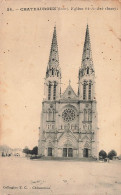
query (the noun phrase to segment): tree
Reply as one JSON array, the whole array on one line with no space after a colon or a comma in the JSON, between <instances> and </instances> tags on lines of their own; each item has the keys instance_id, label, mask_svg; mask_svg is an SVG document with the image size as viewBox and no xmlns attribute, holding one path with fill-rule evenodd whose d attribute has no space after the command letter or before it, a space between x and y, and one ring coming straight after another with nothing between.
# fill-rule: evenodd
<instances>
[{"instance_id":1,"label":"tree","mask_svg":"<svg viewBox=\"0 0 121 195\"><path fill-rule=\"evenodd\" d=\"M111 150L108 154L108 158L112 160L114 156L117 156L117 154L115 150Z\"/></svg>"},{"instance_id":2,"label":"tree","mask_svg":"<svg viewBox=\"0 0 121 195\"><path fill-rule=\"evenodd\" d=\"M26 147L23 149L23 153L28 154L30 154L30 151L28 147Z\"/></svg>"},{"instance_id":3,"label":"tree","mask_svg":"<svg viewBox=\"0 0 121 195\"><path fill-rule=\"evenodd\" d=\"M31 154L33 154L37 155L38 153L38 147L36 146L32 149Z\"/></svg>"},{"instance_id":4,"label":"tree","mask_svg":"<svg viewBox=\"0 0 121 195\"><path fill-rule=\"evenodd\" d=\"M100 155L104 160L107 156L107 153L103 150L102 149L99 153L99 157Z\"/></svg>"},{"instance_id":5,"label":"tree","mask_svg":"<svg viewBox=\"0 0 121 195\"><path fill-rule=\"evenodd\" d=\"M31 150L27 147L24 148L23 151L25 154L29 154L33 155L33 154L37 155L38 153L38 147L36 146Z\"/></svg>"}]
</instances>

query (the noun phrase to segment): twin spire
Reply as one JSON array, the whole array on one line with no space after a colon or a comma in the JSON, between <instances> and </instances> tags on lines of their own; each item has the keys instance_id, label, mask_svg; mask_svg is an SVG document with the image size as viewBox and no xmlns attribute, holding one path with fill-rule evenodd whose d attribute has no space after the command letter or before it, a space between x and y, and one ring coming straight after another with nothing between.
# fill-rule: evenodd
<instances>
[{"instance_id":1,"label":"twin spire","mask_svg":"<svg viewBox=\"0 0 121 195\"><path fill-rule=\"evenodd\" d=\"M59 60L58 47L57 40L56 29L56 25L54 28L53 36L52 40L50 53L47 69L46 73L46 77L53 76L53 72L55 72L61 75L59 64ZM81 74L81 76L83 76L87 70L88 69L90 69L90 73L93 73L94 72L93 65L92 55L91 48L90 38L89 33L89 28L87 24L85 39L84 46L83 50L82 59L81 67L79 71L79 79ZM52 71L52 74L49 73Z\"/></svg>"},{"instance_id":2,"label":"twin spire","mask_svg":"<svg viewBox=\"0 0 121 195\"><path fill-rule=\"evenodd\" d=\"M51 46L50 54L46 73L47 78L49 76L55 76L55 74L58 78L61 74L60 72L59 61L58 46L57 42L56 27L55 25L54 29L52 41Z\"/></svg>"},{"instance_id":3,"label":"twin spire","mask_svg":"<svg viewBox=\"0 0 121 195\"><path fill-rule=\"evenodd\" d=\"M58 49L57 38L56 31L56 27L55 25L54 29L52 41L51 45L51 49L50 53L49 60L48 64L49 68L55 67L59 66L59 60Z\"/></svg>"},{"instance_id":4,"label":"twin spire","mask_svg":"<svg viewBox=\"0 0 121 195\"><path fill-rule=\"evenodd\" d=\"M89 32L89 28L87 24L85 39L83 51L82 60L82 67L86 67L84 68L88 67L93 66L92 56L91 47L90 39Z\"/></svg>"}]
</instances>

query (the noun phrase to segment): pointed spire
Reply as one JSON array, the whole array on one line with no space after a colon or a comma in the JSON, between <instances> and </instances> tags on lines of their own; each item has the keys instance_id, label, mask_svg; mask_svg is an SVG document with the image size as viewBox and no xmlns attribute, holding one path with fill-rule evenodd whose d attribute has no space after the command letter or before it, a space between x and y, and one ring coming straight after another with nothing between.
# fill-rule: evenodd
<instances>
[{"instance_id":1,"label":"pointed spire","mask_svg":"<svg viewBox=\"0 0 121 195\"><path fill-rule=\"evenodd\" d=\"M91 46L89 32L89 28L87 23L86 33L85 36L85 40L84 45L82 57L81 67L79 69L79 80L85 75L87 75L94 74L94 70L92 57Z\"/></svg>"},{"instance_id":2,"label":"pointed spire","mask_svg":"<svg viewBox=\"0 0 121 195\"><path fill-rule=\"evenodd\" d=\"M56 30L56 26L54 26L54 30L53 35L51 46L50 54L47 68L46 73L46 78L50 77L53 76L51 77L56 77L61 78L61 70L59 64L59 57L58 50L57 39Z\"/></svg>"},{"instance_id":3,"label":"pointed spire","mask_svg":"<svg viewBox=\"0 0 121 195\"><path fill-rule=\"evenodd\" d=\"M82 59L82 67L88 68L86 67L92 67L93 65L92 55L91 48L90 38L89 33L89 28L87 23L87 25L86 32L84 45Z\"/></svg>"},{"instance_id":4,"label":"pointed spire","mask_svg":"<svg viewBox=\"0 0 121 195\"><path fill-rule=\"evenodd\" d=\"M53 67L53 68L57 68L59 65L59 59L58 50L57 39L56 30L56 26L54 26L53 38L52 39L51 47L49 59L48 65L49 69Z\"/></svg>"}]
</instances>

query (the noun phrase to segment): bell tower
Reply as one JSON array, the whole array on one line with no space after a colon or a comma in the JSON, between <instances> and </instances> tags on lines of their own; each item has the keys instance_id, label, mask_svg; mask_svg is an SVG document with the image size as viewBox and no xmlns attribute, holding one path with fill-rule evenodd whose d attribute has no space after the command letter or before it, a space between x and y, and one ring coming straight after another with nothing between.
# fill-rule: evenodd
<instances>
[{"instance_id":1,"label":"bell tower","mask_svg":"<svg viewBox=\"0 0 121 195\"><path fill-rule=\"evenodd\" d=\"M79 99L81 100L88 101L86 100L91 100L95 99L95 94L94 96L95 90L95 72L94 70L92 57L91 46L89 32L89 28L87 24L85 39L83 51L82 57L82 61L81 66L79 70L79 77L78 75L79 82L78 91Z\"/></svg>"},{"instance_id":2,"label":"bell tower","mask_svg":"<svg viewBox=\"0 0 121 195\"><path fill-rule=\"evenodd\" d=\"M47 68L46 72L45 83L45 99L49 101L54 101L60 98L61 92L61 70L59 64L59 56L58 51L57 38L56 31L56 27L55 25L54 29L52 41L51 46L50 54Z\"/></svg>"},{"instance_id":3,"label":"bell tower","mask_svg":"<svg viewBox=\"0 0 121 195\"><path fill-rule=\"evenodd\" d=\"M98 157L98 134L97 119L97 115L95 89L95 72L93 64L90 39L89 32L89 28L87 24L85 39L82 57L81 67L79 68L78 85L78 96L80 104L80 115L79 113L80 121L79 127L80 129L79 150L79 155L82 156L86 156L86 152L87 152L89 156ZM83 144L83 148L82 146Z\"/></svg>"}]
</instances>

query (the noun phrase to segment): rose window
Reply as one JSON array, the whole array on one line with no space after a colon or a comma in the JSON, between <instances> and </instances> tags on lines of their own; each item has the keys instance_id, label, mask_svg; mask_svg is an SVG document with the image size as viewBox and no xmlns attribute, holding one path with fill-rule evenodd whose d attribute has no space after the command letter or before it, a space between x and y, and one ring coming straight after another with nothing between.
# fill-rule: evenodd
<instances>
[{"instance_id":1,"label":"rose window","mask_svg":"<svg viewBox=\"0 0 121 195\"><path fill-rule=\"evenodd\" d=\"M65 109L62 114L62 117L65 122L73 121L75 118L75 111L72 109L68 109L70 108L66 109Z\"/></svg>"}]
</instances>

